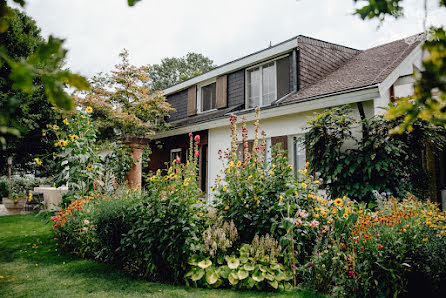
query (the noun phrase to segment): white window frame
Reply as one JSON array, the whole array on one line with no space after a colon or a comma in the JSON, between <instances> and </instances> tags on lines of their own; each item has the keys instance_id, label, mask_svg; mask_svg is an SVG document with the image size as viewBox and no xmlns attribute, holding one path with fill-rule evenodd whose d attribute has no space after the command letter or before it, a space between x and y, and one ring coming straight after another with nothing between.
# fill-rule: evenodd
<instances>
[{"instance_id":1,"label":"white window frame","mask_svg":"<svg viewBox=\"0 0 446 298\"><path fill-rule=\"evenodd\" d=\"M302 168L297 168L297 162L298 162L296 158L297 154L296 150L297 150L299 145L297 141L297 139L301 138L305 135L301 134L295 134L297 135L293 135L289 136L289 145L291 145L292 146L288 148L292 148L292 165L294 174L296 177L299 169L303 169L306 167ZM306 163L306 158L307 160L306 152L305 143L302 144L304 145L303 150L305 158L305 162L304 166Z\"/></svg>"},{"instance_id":2,"label":"white window frame","mask_svg":"<svg viewBox=\"0 0 446 298\"><path fill-rule=\"evenodd\" d=\"M176 149L171 149L170 152L170 164L172 164L173 163L172 156L173 153L177 153L180 152L179 156L181 156L182 149L180 148L174 148ZM182 159L181 162L183 162Z\"/></svg>"},{"instance_id":3,"label":"white window frame","mask_svg":"<svg viewBox=\"0 0 446 298\"><path fill-rule=\"evenodd\" d=\"M217 110L217 108L212 109L210 110L202 111L202 92L202 88L214 83L216 83L216 78L210 80L208 80L198 85L197 86L197 114L206 113Z\"/></svg>"},{"instance_id":4,"label":"white window frame","mask_svg":"<svg viewBox=\"0 0 446 298\"><path fill-rule=\"evenodd\" d=\"M284 58L289 56L289 54L286 54L264 62L257 64L245 69L245 105L246 109L253 109L256 107L248 107L249 100L248 95L249 97L249 92L248 75L249 71L256 68L259 68L260 72L259 97L260 95L259 102L260 107L265 106L263 103L263 66L269 64L273 61L274 73L274 92L275 98L272 103L277 100L277 65L276 61Z\"/></svg>"}]
</instances>

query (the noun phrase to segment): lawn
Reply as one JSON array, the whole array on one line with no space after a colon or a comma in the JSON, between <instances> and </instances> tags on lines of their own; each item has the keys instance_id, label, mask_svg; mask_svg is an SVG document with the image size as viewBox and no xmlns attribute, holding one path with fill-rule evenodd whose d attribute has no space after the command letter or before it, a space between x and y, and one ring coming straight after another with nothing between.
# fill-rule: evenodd
<instances>
[{"instance_id":1,"label":"lawn","mask_svg":"<svg viewBox=\"0 0 446 298\"><path fill-rule=\"evenodd\" d=\"M229 290L192 289L184 286L177 286L150 282L136 279L115 267L87 260L77 258L59 251L50 231L51 225L42 221L42 217L31 214L27 215L4 216L0 217L0 296L7 297L34 297L38 296L53 297L73 296L112 297L220 297L255 297L316 297L312 292L306 291L279 293L240 292Z\"/></svg>"}]
</instances>

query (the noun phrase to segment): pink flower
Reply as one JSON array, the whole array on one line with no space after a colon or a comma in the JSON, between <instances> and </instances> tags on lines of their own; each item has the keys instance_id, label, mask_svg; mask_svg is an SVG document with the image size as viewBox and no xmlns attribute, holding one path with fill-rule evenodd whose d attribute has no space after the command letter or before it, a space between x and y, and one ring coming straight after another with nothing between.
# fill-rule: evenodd
<instances>
[{"instance_id":1,"label":"pink flower","mask_svg":"<svg viewBox=\"0 0 446 298\"><path fill-rule=\"evenodd\" d=\"M313 220L310 224L310 226L315 227L317 227L319 224L319 222L315 220Z\"/></svg>"},{"instance_id":2,"label":"pink flower","mask_svg":"<svg viewBox=\"0 0 446 298\"><path fill-rule=\"evenodd\" d=\"M196 135L194 139L196 141L194 142L199 142L200 140L200 136L198 135Z\"/></svg>"},{"instance_id":3,"label":"pink flower","mask_svg":"<svg viewBox=\"0 0 446 298\"><path fill-rule=\"evenodd\" d=\"M302 220L299 218L298 217L295 221L295 224L298 225L302 225Z\"/></svg>"},{"instance_id":4,"label":"pink flower","mask_svg":"<svg viewBox=\"0 0 446 298\"><path fill-rule=\"evenodd\" d=\"M305 210L301 210L299 213L299 215L303 218L307 218L309 215Z\"/></svg>"},{"instance_id":5,"label":"pink flower","mask_svg":"<svg viewBox=\"0 0 446 298\"><path fill-rule=\"evenodd\" d=\"M189 136L190 139L193 135L190 131Z\"/></svg>"},{"instance_id":6,"label":"pink flower","mask_svg":"<svg viewBox=\"0 0 446 298\"><path fill-rule=\"evenodd\" d=\"M199 152L198 149L195 153L197 157L199 156Z\"/></svg>"},{"instance_id":7,"label":"pink flower","mask_svg":"<svg viewBox=\"0 0 446 298\"><path fill-rule=\"evenodd\" d=\"M51 219L52 221L56 221L58 218L58 216L52 216Z\"/></svg>"},{"instance_id":8,"label":"pink flower","mask_svg":"<svg viewBox=\"0 0 446 298\"><path fill-rule=\"evenodd\" d=\"M180 158L178 155L176 158L176 163L179 164L180 164Z\"/></svg>"},{"instance_id":9,"label":"pink flower","mask_svg":"<svg viewBox=\"0 0 446 298\"><path fill-rule=\"evenodd\" d=\"M82 230L86 232L88 231L88 228L87 227L83 227Z\"/></svg>"},{"instance_id":10,"label":"pink flower","mask_svg":"<svg viewBox=\"0 0 446 298\"><path fill-rule=\"evenodd\" d=\"M89 220L86 219L83 221L85 225L89 225L90 221L89 223Z\"/></svg>"}]
</instances>

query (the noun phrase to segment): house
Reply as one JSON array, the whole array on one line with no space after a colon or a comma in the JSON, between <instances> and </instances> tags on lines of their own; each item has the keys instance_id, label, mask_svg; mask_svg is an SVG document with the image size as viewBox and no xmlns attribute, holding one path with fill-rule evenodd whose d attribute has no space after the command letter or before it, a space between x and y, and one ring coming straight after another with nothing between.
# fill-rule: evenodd
<instances>
[{"instance_id":1,"label":"house","mask_svg":"<svg viewBox=\"0 0 446 298\"><path fill-rule=\"evenodd\" d=\"M314 113L330 107L351 104L354 109L356 117L368 117L384 112L381 108L386 106L395 97L406 96L412 93L413 73L421 68L422 51L420 45L425 36L421 34L365 50L360 50L304 36L298 36L236 60L232 61L164 90L164 94L169 102L176 110L170 118L171 129L157 134L151 144L152 152L149 169L155 171L178 156L184 160L189 143L188 132L201 135L200 150L200 183L203 190L207 192L214 183L223 163L217 158L219 150L224 150L230 146L230 130L228 116L233 113L237 115L244 115L249 122L255 119L255 107L261 106L261 128L266 132L268 147L280 142L288 150L290 161L295 170L305 166L305 150L295 142L296 138L303 134L307 119ZM253 139L253 128L247 138Z\"/></svg>"}]
</instances>

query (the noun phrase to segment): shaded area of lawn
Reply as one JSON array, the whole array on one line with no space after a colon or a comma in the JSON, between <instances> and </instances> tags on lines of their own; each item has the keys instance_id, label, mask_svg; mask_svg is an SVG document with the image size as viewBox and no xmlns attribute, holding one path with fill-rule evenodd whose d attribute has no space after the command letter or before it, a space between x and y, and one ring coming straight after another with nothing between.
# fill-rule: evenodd
<instances>
[{"instance_id":1,"label":"shaded area of lawn","mask_svg":"<svg viewBox=\"0 0 446 298\"><path fill-rule=\"evenodd\" d=\"M115 297L209 297L260 297L316 297L313 293L304 291L279 293L239 292L227 290L192 289L187 287L153 283L136 279L122 271L109 265L81 259L60 252L50 232L51 224L42 222L42 218L32 214L24 215L6 216L0 217L0 296L7 297L34 297L38 296L53 297L72 296Z\"/></svg>"}]
</instances>

